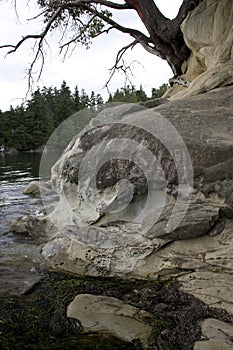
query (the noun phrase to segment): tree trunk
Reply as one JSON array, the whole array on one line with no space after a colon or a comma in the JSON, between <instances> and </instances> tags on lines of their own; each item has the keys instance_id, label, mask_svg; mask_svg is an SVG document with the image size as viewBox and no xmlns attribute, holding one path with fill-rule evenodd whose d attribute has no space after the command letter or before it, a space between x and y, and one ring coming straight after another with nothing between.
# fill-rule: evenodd
<instances>
[{"instance_id":1,"label":"tree trunk","mask_svg":"<svg viewBox=\"0 0 233 350\"><path fill-rule=\"evenodd\" d=\"M190 56L190 51L186 45L180 27L182 22L190 10L194 9L202 0L184 0L181 6L178 14L176 18L172 20L170 20L163 15L155 4L153 0L125 0L125 2L135 10L136 10L138 14L145 26L150 36L151 41L154 46L154 53L168 62L175 76L183 74L181 69L182 63Z\"/></svg>"}]
</instances>

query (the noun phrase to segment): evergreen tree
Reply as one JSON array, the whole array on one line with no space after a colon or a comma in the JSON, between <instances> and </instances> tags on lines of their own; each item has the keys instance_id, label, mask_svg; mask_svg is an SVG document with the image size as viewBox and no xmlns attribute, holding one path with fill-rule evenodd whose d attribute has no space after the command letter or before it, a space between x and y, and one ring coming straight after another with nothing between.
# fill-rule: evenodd
<instances>
[{"instance_id":1,"label":"evergreen tree","mask_svg":"<svg viewBox=\"0 0 233 350\"><path fill-rule=\"evenodd\" d=\"M116 91L113 95L113 97L110 93L109 97L108 102L119 102L134 103L144 101L146 101L148 98L145 92L142 87L141 85L139 89L140 90L136 90L134 86L128 86L130 85L127 86L120 89L121 90L117 89Z\"/></svg>"},{"instance_id":2,"label":"evergreen tree","mask_svg":"<svg viewBox=\"0 0 233 350\"><path fill-rule=\"evenodd\" d=\"M78 87L76 84L74 91L73 97L74 105L74 111L76 112L82 109L81 101L79 92Z\"/></svg>"},{"instance_id":3,"label":"evergreen tree","mask_svg":"<svg viewBox=\"0 0 233 350\"><path fill-rule=\"evenodd\" d=\"M82 89L81 92L80 102L81 104L81 109L87 108L89 105L89 103L90 101L88 96L84 89Z\"/></svg>"},{"instance_id":4,"label":"evergreen tree","mask_svg":"<svg viewBox=\"0 0 233 350\"><path fill-rule=\"evenodd\" d=\"M0 111L0 145L4 145L6 149L15 148L21 151L34 150L45 144L53 131L57 128L57 136L54 147L64 147L70 139L86 125L95 114L94 112L99 110L104 103L102 96L92 91L89 97L83 88L80 93L76 85L73 94L64 80L60 88L44 87L33 92L30 98L25 106L22 105L15 108L11 106L8 111L4 112ZM127 86L117 90L113 95L109 95L108 102L117 102L136 103L149 99L141 85L138 90L133 86ZM167 90L167 84L164 84L157 89L153 87L152 92L152 98L160 97ZM85 108L83 113L77 114L77 118L67 118ZM66 121L65 127L59 127L63 121Z\"/></svg>"},{"instance_id":5,"label":"evergreen tree","mask_svg":"<svg viewBox=\"0 0 233 350\"><path fill-rule=\"evenodd\" d=\"M163 84L158 88L152 88L152 97L151 97L152 99L162 97L165 92L167 91L169 86L167 86L169 85L165 83Z\"/></svg>"},{"instance_id":6,"label":"evergreen tree","mask_svg":"<svg viewBox=\"0 0 233 350\"><path fill-rule=\"evenodd\" d=\"M136 93L137 101L147 101L148 99L148 98L145 92L142 87L142 86L141 84L139 90L136 90Z\"/></svg>"},{"instance_id":7,"label":"evergreen tree","mask_svg":"<svg viewBox=\"0 0 233 350\"><path fill-rule=\"evenodd\" d=\"M60 89L55 91L55 104L54 109L55 123L55 127L57 126L64 120L68 117L73 114L75 108L74 103L70 89L67 85L65 81L63 81Z\"/></svg>"},{"instance_id":8,"label":"evergreen tree","mask_svg":"<svg viewBox=\"0 0 233 350\"><path fill-rule=\"evenodd\" d=\"M96 109L98 110L103 106L104 102L104 101L101 95L99 94L97 94L96 97Z\"/></svg>"},{"instance_id":9,"label":"evergreen tree","mask_svg":"<svg viewBox=\"0 0 233 350\"><path fill-rule=\"evenodd\" d=\"M95 108L96 104L96 99L94 91L92 91L91 94L89 101L89 106L93 108Z\"/></svg>"}]
</instances>

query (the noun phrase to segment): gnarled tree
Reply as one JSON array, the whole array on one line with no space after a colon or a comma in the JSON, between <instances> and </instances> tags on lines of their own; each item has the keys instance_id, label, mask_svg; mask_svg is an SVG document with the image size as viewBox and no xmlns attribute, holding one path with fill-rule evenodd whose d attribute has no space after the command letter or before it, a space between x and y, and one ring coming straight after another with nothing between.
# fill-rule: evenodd
<instances>
[{"instance_id":1,"label":"gnarled tree","mask_svg":"<svg viewBox=\"0 0 233 350\"><path fill-rule=\"evenodd\" d=\"M34 59L29 69L29 75L30 79L35 62L40 58L41 59L43 68L44 56L43 44L49 32L59 28L61 31L61 39L60 46L61 50L68 50L72 44L82 43L88 47L94 38L113 29L115 29L132 37L133 41L118 52L112 73L121 66L121 60L126 50L133 47L137 44L141 44L145 50L166 60L170 66L175 77L176 76L182 74L181 65L190 56L190 51L184 41L180 26L182 22L189 12L199 5L204 0L184 0L175 18L171 20L165 17L158 8L155 0L130 0L120 1L98 0L93 1L89 0L36 0L41 12L33 19L44 18L44 27L39 34L29 34L25 36L16 44L9 44L0 46L0 48L9 48L9 53L16 52L27 40L35 40L37 47ZM114 14L118 11L124 11L129 10L136 12L145 27L147 35L136 29L124 26L114 19ZM65 41L63 40L69 36L69 40Z\"/></svg>"}]
</instances>

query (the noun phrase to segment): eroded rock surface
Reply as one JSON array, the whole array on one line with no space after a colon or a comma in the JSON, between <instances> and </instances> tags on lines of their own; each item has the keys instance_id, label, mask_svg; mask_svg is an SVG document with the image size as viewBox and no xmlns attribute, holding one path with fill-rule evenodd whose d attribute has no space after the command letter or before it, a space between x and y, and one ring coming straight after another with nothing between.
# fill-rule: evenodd
<instances>
[{"instance_id":1,"label":"eroded rock surface","mask_svg":"<svg viewBox=\"0 0 233 350\"><path fill-rule=\"evenodd\" d=\"M116 109L108 109L107 115L103 112L95 119L72 141L54 167L52 173L52 183L59 196L59 202L55 209L46 217L50 230L50 240L43 246L42 253L49 265L54 268L85 276L119 276L125 278L155 279L176 276L181 284L181 289L197 297L210 306L221 308L233 315L232 299L233 249L233 139L233 86L217 89L202 95L167 102L154 108L149 114L149 123L143 124L144 120L148 121L146 112L138 106L121 107L115 115ZM187 194L189 188L179 187L180 178L176 167L177 161L189 159L181 154L174 161L175 153L165 147L166 143L175 147L177 143L168 143L171 136L169 127L167 134L162 130L163 139L158 139L146 131L161 130L160 119L151 117L155 111L168 121L168 125L172 124L184 141L191 159L192 172L183 170L183 175L193 174L193 182L192 195ZM133 155L143 159L142 145L154 154L157 163L147 162L146 166L137 167L123 157L125 150L131 152L129 139L136 137L139 146ZM93 167L85 168L80 179L79 171L86 162L94 159ZM121 139L120 148L111 149L112 139ZM106 151L110 153L112 158L106 163L101 158ZM187 199L190 200L185 210L185 215L180 220L180 214ZM209 344L221 342L225 344L226 340L220 339L208 339ZM126 125L134 116L137 124L127 128ZM173 229L167 231L167 225L172 217ZM151 176L149 186L145 175L147 170ZM180 197L181 204L174 214L174 209ZM110 124L103 122L112 112ZM90 159L86 158L90 151L94 153ZM149 206L146 198L150 190ZM98 168L98 161L104 166ZM121 155L116 159L117 151ZM195 345L202 347L203 343Z\"/></svg>"},{"instance_id":2,"label":"eroded rock surface","mask_svg":"<svg viewBox=\"0 0 233 350\"><path fill-rule=\"evenodd\" d=\"M167 96L171 96L175 99L203 93L211 90L217 87L232 84L233 80L233 53L232 49L233 39L233 4L231 0L204 0L195 10L191 11L182 24L182 29L186 45L191 49L191 55L183 68L184 74L182 77L184 81L192 82L188 88L180 85L174 87L168 92Z\"/></svg>"},{"instance_id":3,"label":"eroded rock surface","mask_svg":"<svg viewBox=\"0 0 233 350\"><path fill-rule=\"evenodd\" d=\"M212 271L197 271L178 278L181 283L181 289L184 291L192 294L200 299L208 305L212 307L221 308L232 314L233 314L232 290L233 286L233 276L232 272L226 271L216 268L212 268Z\"/></svg>"},{"instance_id":4,"label":"eroded rock surface","mask_svg":"<svg viewBox=\"0 0 233 350\"><path fill-rule=\"evenodd\" d=\"M232 226L233 206L232 199L233 177L233 86L220 88L200 96L169 102L154 109L172 123L185 142L190 155L193 168L194 187L192 197L184 217L172 231L166 231L168 219L173 218L173 225L179 218L179 209L174 216L173 210L179 190L177 173L174 169L174 161L167 150L161 151L163 145L154 137L148 136L145 128L140 129L133 126L127 129L126 124L132 116L143 116L144 111L134 106L129 109L121 108L116 116L118 125L110 124L103 126L103 113L75 138L54 167L52 182L60 197L58 205L48 218L57 228L56 235L44 247L43 254L53 267L60 268L80 274L99 276L111 276L115 275L144 278L148 276L155 278L161 274L172 274L181 270L204 269L211 270L215 265L232 270L231 260L229 256L232 248ZM98 164L98 153L95 149L93 171L79 181L79 168L92 146L97 145L104 139L105 143L101 150L101 156L108 146L119 133L127 139L136 136L138 142L147 146L154 154L165 174L164 179L161 178L161 171L155 172L150 204L139 221L135 220L145 206L148 187L144 174L131 163L120 159L101 168L96 178L95 169ZM122 201L116 211L108 212L108 208L115 203L115 199L123 198L128 190L132 190L129 204L121 210ZM95 205L91 205L89 200L94 198ZM108 113L114 114L115 109L109 109ZM123 130L118 126L125 124ZM97 189L92 185L97 182ZM140 156L141 149L137 150Z\"/></svg>"}]
</instances>

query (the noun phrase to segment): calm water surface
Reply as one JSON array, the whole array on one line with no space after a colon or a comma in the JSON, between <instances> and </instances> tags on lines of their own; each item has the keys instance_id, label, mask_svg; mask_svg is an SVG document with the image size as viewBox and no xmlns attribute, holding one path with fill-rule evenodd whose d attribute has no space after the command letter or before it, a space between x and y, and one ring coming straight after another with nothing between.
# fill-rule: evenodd
<instances>
[{"instance_id":1,"label":"calm water surface","mask_svg":"<svg viewBox=\"0 0 233 350\"><path fill-rule=\"evenodd\" d=\"M0 268L3 266L18 264L23 259L33 259L34 253L36 256L36 244L32 242L30 238L12 233L9 228L11 221L26 214L34 213L41 205L41 199L34 197L22 194L22 192L28 184L31 181L39 178L39 168L41 156L41 153L18 153L10 154L0 153Z\"/></svg>"}]
</instances>

